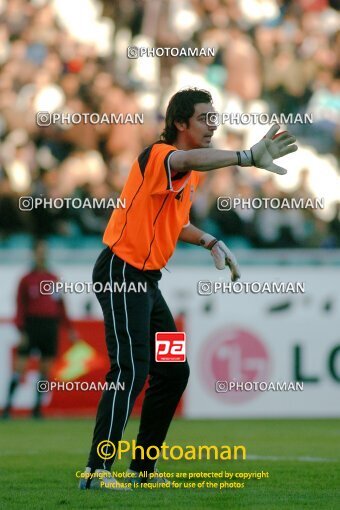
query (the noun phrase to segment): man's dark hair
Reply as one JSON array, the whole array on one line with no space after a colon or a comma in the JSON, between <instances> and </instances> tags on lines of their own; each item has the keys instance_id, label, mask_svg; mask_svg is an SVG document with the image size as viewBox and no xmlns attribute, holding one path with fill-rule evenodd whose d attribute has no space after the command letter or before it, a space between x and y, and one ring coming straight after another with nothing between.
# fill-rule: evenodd
<instances>
[{"instance_id":1,"label":"man's dark hair","mask_svg":"<svg viewBox=\"0 0 340 510\"><path fill-rule=\"evenodd\" d=\"M165 122L165 128L161 135L161 140L170 144L175 142L178 132L174 122L185 122L188 127L189 119L193 116L195 109L195 105L199 103L212 103L212 98L210 93L205 90L194 88L189 88L180 91L173 95L169 102L166 113Z\"/></svg>"}]
</instances>

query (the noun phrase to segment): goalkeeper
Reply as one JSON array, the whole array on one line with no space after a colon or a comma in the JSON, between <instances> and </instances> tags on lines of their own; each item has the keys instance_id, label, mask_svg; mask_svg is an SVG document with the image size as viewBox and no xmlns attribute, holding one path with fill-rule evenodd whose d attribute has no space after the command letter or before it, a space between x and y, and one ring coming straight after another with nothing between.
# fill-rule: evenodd
<instances>
[{"instance_id":1,"label":"goalkeeper","mask_svg":"<svg viewBox=\"0 0 340 510\"><path fill-rule=\"evenodd\" d=\"M171 99L166 112L165 127L160 140L145 149L134 162L121 195L126 201L126 208L113 211L102 240L107 246L100 254L93 270L93 280L102 284L101 288L115 280L126 284L142 282L147 283L147 293L120 292L100 292L96 294L103 311L107 346L111 367L106 381L125 384L125 391L105 390L99 404L93 438L85 476L79 487L85 489L99 488L99 477L88 475L97 472L101 479L107 475L110 488L124 489L124 485L111 478L109 471L114 460L99 456L98 445L104 441L111 441L116 447L123 434L134 403L150 374L149 385L144 399L137 443L146 451L149 446L161 447L179 401L188 381L189 368L187 363L169 362L156 363L155 358L155 333L176 331L174 319L158 287L161 273L174 251L178 239L210 250L216 268L221 270L228 266L233 282L241 276L236 259L224 243L193 226L189 220L189 214L200 173L233 165L258 167L279 174L285 174L287 170L275 164L274 160L297 150L294 137L286 132L272 139L279 129L278 124L271 127L266 136L249 150L237 152L211 149L211 139L217 127L207 122L209 112L214 111L210 92L196 89L179 90ZM140 472L154 473L151 479L155 480L155 460L141 458L132 460L128 475L134 474L138 483Z\"/></svg>"}]
</instances>

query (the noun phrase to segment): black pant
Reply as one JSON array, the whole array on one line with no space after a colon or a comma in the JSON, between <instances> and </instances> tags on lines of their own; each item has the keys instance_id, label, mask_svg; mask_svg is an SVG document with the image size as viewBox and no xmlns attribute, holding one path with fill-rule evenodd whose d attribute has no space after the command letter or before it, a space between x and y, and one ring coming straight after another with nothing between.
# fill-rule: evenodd
<instances>
[{"instance_id":1,"label":"black pant","mask_svg":"<svg viewBox=\"0 0 340 510\"><path fill-rule=\"evenodd\" d=\"M149 373L150 378L143 404L137 444L143 446L146 452L148 446L161 447L179 401L188 381L189 367L187 363L167 362L156 363L155 358L155 333L163 331L177 331L172 315L158 287L158 281L161 277L161 271L140 271L122 260L106 248L101 253L95 265L93 273L93 282L99 282L104 286L109 282L112 289L116 284L122 288L124 281L129 292L120 291L116 292L105 291L96 293L103 311L107 346L111 367L106 377L106 381L115 383L116 389L104 391L99 404L90 455L87 465L93 469L101 468L110 469L114 459L104 460L97 454L97 446L101 441L110 440L116 446L121 439L136 398L141 391ZM130 468L138 471L153 471L155 462L148 459L133 459ZM147 292L135 292L130 290L146 283ZM118 390L118 383L125 383L125 390Z\"/></svg>"},{"instance_id":2,"label":"black pant","mask_svg":"<svg viewBox=\"0 0 340 510\"><path fill-rule=\"evenodd\" d=\"M27 335L27 342L19 346L17 351L20 356L27 357L36 351L40 353L43 359L56 357L58 345L58 334L60 321L56 318L35 316L31 316L26 318L24 327L24 331Z\"/></svg>"}]
</instances>

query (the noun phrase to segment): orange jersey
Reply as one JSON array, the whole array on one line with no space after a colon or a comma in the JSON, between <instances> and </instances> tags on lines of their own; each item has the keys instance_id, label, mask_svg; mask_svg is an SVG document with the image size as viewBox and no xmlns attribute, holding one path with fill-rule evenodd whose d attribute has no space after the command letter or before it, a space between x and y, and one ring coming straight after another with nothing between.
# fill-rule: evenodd
<instances>
[{"instance_id":1,"label":"orange jersey","mask_svg":"<svg viewBox=\"0 0 340 510\"><path fill-rule=\"evenodd\" d=\"M189 223L189 213L192 203L193 195L199 180L199 173L194 171L172 174L169 162L172 153L177 150L174 146L161 142L157 142L146 148L134 162L120 198L125 201L126 207L114 210L104 233L103 242L119 257L131 265L141 270L154 270L163 268L173 253L182 228Z\"/></svg>"}]
</instances>

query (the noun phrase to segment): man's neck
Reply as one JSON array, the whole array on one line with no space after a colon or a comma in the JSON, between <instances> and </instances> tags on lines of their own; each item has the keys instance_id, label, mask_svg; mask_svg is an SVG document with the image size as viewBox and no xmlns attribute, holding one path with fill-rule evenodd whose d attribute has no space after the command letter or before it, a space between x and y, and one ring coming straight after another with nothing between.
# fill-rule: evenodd
<instances>
[{"instance_id":1,"label":"man's neck","mask_svg":"<svg viewBox=\"0 0 340 510\"><path fill-rule=\"evenodd\" d=\"M179 150L190 150L195 148L188 142L189 141L183 139L180 137L179 137L171 144L173 145Z\"/></svg>"},{"instance_id":2,"label":"man's neck","mask_svg":"<svg viewBox=\"0 0 340 510\"><path fill-rule=\"evenodd\" d=\"M45 272L47 269L46 265L39 265L35 264L34 266L34 270L36 271Z\"/></svg>"}]
</instances>

